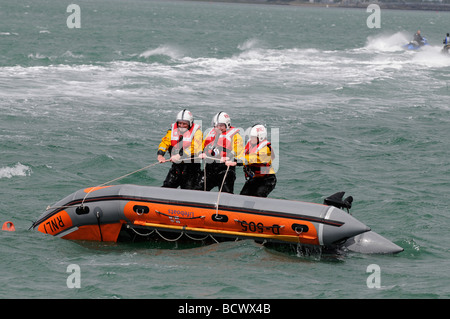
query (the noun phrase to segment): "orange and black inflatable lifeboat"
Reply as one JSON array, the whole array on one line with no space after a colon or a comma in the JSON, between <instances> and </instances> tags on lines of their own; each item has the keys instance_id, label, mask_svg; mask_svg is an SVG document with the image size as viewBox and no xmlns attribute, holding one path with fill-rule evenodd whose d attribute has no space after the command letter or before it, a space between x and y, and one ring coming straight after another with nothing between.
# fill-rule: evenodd
<instances>
[{"instance_id":1,"label":"orange and black inflatable lifeboat","mask_svg":"<svg viewBox=\"0 0 450 319\"><path fill-rule=\"evenodd\" d=\"M330 247L340 246L349 241L349 247L355 247L376 235L384 240L376 244L386 250L380 252L398 252L402 249L379 235L371 232L369 228L346 212L334 206L286 200L254 197L222 193L219 198L218 193L133 185L118 185L81 189L50 207L31 227L43 233L73 240L109 241L114 242L129 239L131 235L147 236L153 232L164 233L175 233L175 237L185 235L192 238L209 237L217 241L233 239L254 239L260 241ZM362 241L361 236L367 237Z\"/></svg>"}]
</instances>

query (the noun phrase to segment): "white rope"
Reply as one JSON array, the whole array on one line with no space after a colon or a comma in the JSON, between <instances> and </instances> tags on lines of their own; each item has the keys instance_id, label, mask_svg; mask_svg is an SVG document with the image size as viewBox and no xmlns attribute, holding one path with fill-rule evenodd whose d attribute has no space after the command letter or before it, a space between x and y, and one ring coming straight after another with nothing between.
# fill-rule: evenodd
<instances>
[{"instance_id":1,"label":"white rope","mask_svg":"<svg viewBox=\"0 0 450 319\"><path fill-rule=\"evenodd\" d=\"M218 216L218 209L220 198L222 191L223 186L227 176L228 171L230 166L227 165L227 168L219 190L217 199L216 204L216 219ZM205 161L204 170L204 191L206 191L206 163ZM203 159L210 159L214 161L218 160L218 158L216 158L207 156Z\"/></svg>"},{"instance_id":2,"label":"white rope","mask_svg":"<svg viewBox=\"0 0 450 319\"><path fill-rule=\"evenodd\" d=\"M145 234L139 232L134 228L128 225L127 228L130 229L136 234L143 237L147 237L151 235L156 232L161 238L165 240L170 242L174 242L178 240L184 235L190 239L196 241L201 241L205 240L209 237L213 239L216 243L220 243L210 234L207 234L205 237L201 238L197 238L193 237L186 232L182 231L179 237L175 239L169 239L162 236L160 232L156 229L154 229L150 232Z\"/></svg>"},{"instance_id":3,"label":"white rope","mask_svg":"<svg viewBox=\"0 0 450 319\"><path fill-rule=\"evenodd\" d=\"M161 235L159 231L155 229L156 233L162 238L167 241L172 242L174 242L178 240L183 236L184 232L181 232L180 236L178 238L174 239L168 239Z\"/></svg>"},{"instance_id":4,"label":"white rope","mask_svg":"<svg viewBox=\"0 0 450 319\"><path fill-rule=\"evenodd\" d=\"M81 203L82 204L76 205L54 206L47 206L46 210L63 208L78 207L83 207L85 201L88 195L92 192L100 187L102 187L118 180L122 179L131 175L149 168L159 164L159 161L155 163L151 164L139 169L121 176L119 177L104 183L94 187L91 187L90 189L84 197Z\"/></svg>"},{"instance_id":5,"label":"white rope","mask_svg":"<svg viewBox=\"0 0 450 319\"><path fill-rule=\"evenodd\" d=\"M158 164L160 164L159 160L158 162L151 164L142 168L129 173L114 179L97 186L90 189L84 197L80 205L80 207L83 207L84 202L89 194L100 187L102 187L111 183L119 180L144 170L154 166Z\"/></svg>"},{"instance_id":6,"label":"white rope","mask_svg":"<svg viewBox=\"0 0 450 319\"><path fill-rule=\"evenodd\" d=\"M80 207L80 205L73 205L57 206L52 206L48 205L46 209L46 211L52 209L66 208L75 207Z\"/></svg>"},{"instance_id":7,"label":"white rope","mask_svg":"<svg viewBox=\"0 0 450 319\"><path fill-rule=\"evenodd\" d=\"M204 161L204 191L206 191L206 165L207 165L206 161Z\"/></svg>"},{"instance_id":8,"label":"white rope","mask_svg":"<svg viewBox=\"0 0 450 319\"><path fill-rule=\"evenodd\" d=\"M217 243L219 243L219 241L218 241L210 234L209 236Z\"/></svg>"},{"instance_id":9,"label":"white rope","mask_svg":"<svg viewBox=\"0 0 450 319\"><path fill-rule=\"evenodd\" d=\"M82 200L81 204L77 205L55 206L47 206L46 210L53 209L61 208L78 207L83 207L85 201L91 192L99 188L107 185L124 178L139 172L150 168L160 163L159 161L151 164L134 171L121 176L94 187L91 187ZM221 195L223 187L225 181L229 170L229 166L228 165L223 180L221 186L219 190L217 199L216 204L216 219L218 216L218 209ZM173 240L167 239L162 236L158 231L156 231L162 238L168 241L175 241L179 239L183 235L183 231L177 239ZM205 162L204 175L204 188L206 192L206 164ZM215 158L206 156L205 159L218 160ZM190 160L198 159L201 157L195 157ZM211 236L216 242L218 241ZM138 235L144 236L142 233ZM138 232L133 229L136 233Z\"/></svg>"},{"instance_id":10,"label":"white rope","mask_svg":"<svg viewBox=\"0 0 450 319\"><path fill-rule=\"evenodd\" d=\"M207 157L203 158L204 162L204 191L206 191L206 164L207 166L206 159L208 159L214 161L218 160L218 158L217 158L206 156Z\"/></svg>"},{"instance_id":11,"label":"white rope","mask_svg":"<svg viewBox=\"0 0 450 319\"><path fill-rule=\"evenodd\" d=\"M223 179L222 182L218 195L216 205L216 219L218 216L218 209L219 205L220 197L225 180L227 176L228 171L230 166L227 166L227 170L226 171Z\"/></svg>"},{"instance_id":12,"label":"white rope","mask_svg":"<svg viewBox=\"0 0 450 319\"><path fill-rule=\"evenodd\" d=\"M143 234L139 232L135 229L132 227L128 226L127 228L131 229L133 231L138 235L144 237L145 237L149 236L155 232L155 229L150 232L146 234Z\"/></svg>"},{"instance_id":13,"label":"white rope","mask_svg":"<svg viewBox=\"0 0 450 319\"><path fill-rule=\"evenodd\" d=\"M83 207L85 201L89 194L100 187L102 187L109 184L139 172L150 168L158 164L160 164L159 160L158 162L154 163L151 164L139 169L121 176L109 181L91 188L90 189L84 197L81 203L82 204L77 205L57 206L47 206L46 210L62 208L77 207ZM199 155L190 159L191 161L196 159L200 159ZM213 159L215 158L207 157L209 159ZM168 162L170 161L165 161Z\"/></svg>"},{"instance_id":14,"label":"white rope","mask_svg":"<svg viewBox=\"0 0 450 319\"><path fill-rule=\"evenodd\" d=\"M100 187L102 187L118 180L122 179L131 175L150 168L158 164L160 164L159 160L158 162L151 164L139 169L119 177L104 183L95 187L91 188L87 194L84 197L80 206L83 207L84 202L89 194L96 189ZM190 160L190 161L198 159L200 159L200 157L199 156L188 159ZM166 161L163 163L168 162L170 161Z\"/></svg>"},{"instance_id":15,"label":"white rope","mask_svg":"<svg viewBox=\"0 0 450 319\"><path fill-rule=\"evenodd\" d=\"M204 238L198 238L192 237L187 233L185 231L184 235L185 233L185 236L192 240L198 241L202 241L209 237L211 235L207 234Z\"/></svg>"}]
</instances>

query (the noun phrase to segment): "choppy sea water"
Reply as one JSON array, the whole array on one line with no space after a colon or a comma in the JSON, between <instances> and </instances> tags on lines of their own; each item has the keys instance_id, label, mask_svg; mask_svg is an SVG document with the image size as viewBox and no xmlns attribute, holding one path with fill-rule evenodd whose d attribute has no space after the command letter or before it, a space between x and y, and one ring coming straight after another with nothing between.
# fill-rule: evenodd
<instances>
[{"instance_id":1,"label":"choppy sea water","mask_svg":"<svg viewBox=\"0 0 450 319\"><path fill-rule=\"evenodd\" d=\"M81 11L81 28L67 28L68 4L57 1L4 1L0 5L0 222L14 221L16 232L0 232L0 297L5 298L316 298L449 298L448 206L450 169L449 114L450 57L439 54L450 13L382 10L380 29L368 29L366 10L171 1L77 1ZM160 139L180 109L188 107L206 129L216 111L228 111L235 126L245 128L259 122L280 130L278 184L270 197L317 202L342 189L355 198L351 213L378 233L406 249L396 256L351 254L337 255L270 250L250 241L193 246L170 243L111 244L67 241L27 230L48 206L80 188L98 185L155 162ZM169 166L158 167L123 178L120 183L161 186ZM401 49L419 27L431 45L416 52ZM68 289L69 265L79 265L81 288ZM369 265L380 266L380 288L368 287ZM235 190L242 188L244 177L239 169Z\"/></svg>"}]
</instances>

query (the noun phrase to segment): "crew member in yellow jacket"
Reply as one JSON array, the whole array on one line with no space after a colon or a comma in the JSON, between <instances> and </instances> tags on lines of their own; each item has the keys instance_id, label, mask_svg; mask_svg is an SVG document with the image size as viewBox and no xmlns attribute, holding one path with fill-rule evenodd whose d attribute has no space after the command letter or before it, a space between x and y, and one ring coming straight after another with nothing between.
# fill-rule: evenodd
<instances>
[{"instance_id":1,"label":"crew member in yellow jacket","mask_svg":"<svg viewBox=\"0 0 450 319\"><path fill-rule=\"evenodd\" d=\"M191 112L187 110L183 110L177 114L176 121L167 132L167 133L162 139L157 152L158 162L163 163L167 161L164 156L167 151L171 155L169 160L173 163L162 186L164 187L175 188L179 187L183 189L197 189L201 176L201 164L193 159L202 153L202 149L203 135L199 125L194 122L194 118Z\"/></svg>"},{"instance_id":2,"label":"crew member in yellow jacket","mask_svg":"<svg viewBox=\"0 0 450 319\"><path fill-rule=\"evenodd\" d=\"M241 195L245 195L263 197L267 197L270 192L275 188L277 180L276 177L275 172L272 166L272 161L275 157L271 144L267 139L267 129L262 125L254 125L250 131L250 139L246 145L242 154L237 157L237 161L227 161L225 165L235 166L239 162L244 165L244 170L246 181L240 193Z\"/></svg>"}]
</instances>

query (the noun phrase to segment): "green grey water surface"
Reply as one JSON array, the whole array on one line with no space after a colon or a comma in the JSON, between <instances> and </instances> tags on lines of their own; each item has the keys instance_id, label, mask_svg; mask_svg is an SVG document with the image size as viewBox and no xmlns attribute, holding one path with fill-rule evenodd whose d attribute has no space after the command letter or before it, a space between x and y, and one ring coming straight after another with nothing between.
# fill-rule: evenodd
<instances>
[{"instance_id":1,"label":"green grey water surface","mask_svg":"<svg viewBox=\"0 0 450 319\"><path fill-rule=\"evenodd\" d=\"M0 222L11 220L16 224L16 233L0 232L0 298L442 298L449 298L448 198L449 194L450 59L439 53L449 16L448 12L381 11L381 29L369 29L365 23L369 14L365 10L172 1L76 1L81 10L81 29L67 28L67 3L52 0L24 1L4 0L0 5ZM235 126L245 128L258 122L280 130L278 184L270 197L322 203L324 197L342 189L355 198L352 214L380 234L406 249L396 256L350 254L334 256L276 252L249 241L188 248L168 243L122 244L72 242L29 231L29 226L48 206L78 189L100 184L155 162L158 143L179 110L187 106L206 129L216 111L228 111ZM119 182L160 186L168 169L167 164L127 177ZM432 45L419 52L404 51L402 47L419 27ZM81 288L67 288L67 267L74 263L81 267ZM381 288L369 288L367 266L377 264L381 271ZM241 189L245 177L238 169L236 191Z\"/></svg>"}]
</instances>

